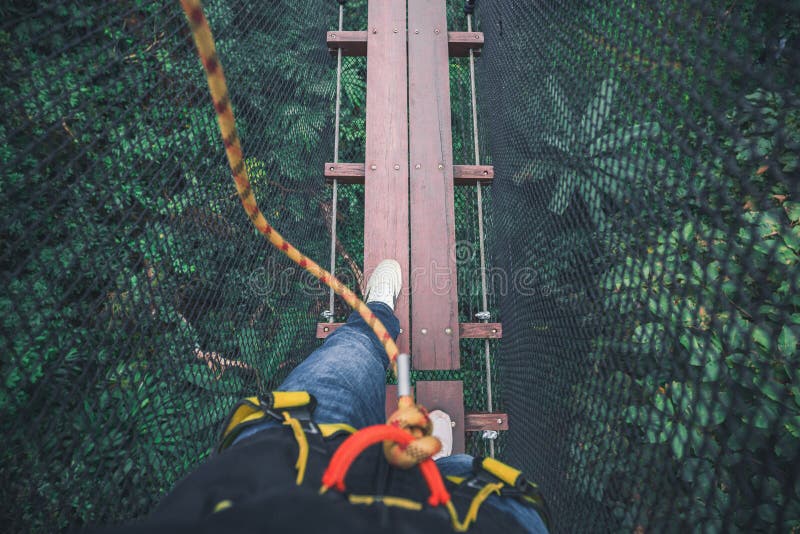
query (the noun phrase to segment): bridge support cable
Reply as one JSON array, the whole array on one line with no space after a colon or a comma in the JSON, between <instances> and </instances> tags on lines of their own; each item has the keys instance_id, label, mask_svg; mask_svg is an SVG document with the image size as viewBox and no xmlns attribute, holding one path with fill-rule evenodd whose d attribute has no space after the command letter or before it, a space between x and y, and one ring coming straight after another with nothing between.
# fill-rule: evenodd
<instances>
[{"instance_id":1,"label":"bridge support cable","mask_svg":"<svg viewBox=\"0 0 800 534\"><path fill-rule=\"evenodd\" d=\"M340 123L341 93L342 50L340 47L337 51L336 99L335 106L334 133L334 149L333 160L334 164L338 163ZM330 266L329 272L335 274L336 257L337 223L338 185L336 177L332 182L331 219ZM329 290L329 306L325 313L330 324L334 321L335 311L335 293L332 287ZM344 2L340 2L338 14L338 30L343 31L343 14Z\"/></svg>"},{"instance_id":2,"label":"bridge support cable","mask_svg":"<svg viewBox=\"0 0 800 534\"><path fill-rule=\"evenodd\" d=\"M491 317L488 308L485 251L483 206L482 199L482 188L481 181L476 181L476 187L478 222L478 231L480 263L482 310L479 314L482 322L487 323ZM473 49L469 49L469 63L471 98L471 104L474 156L474 166L480 166L480 156L477 113L475 73L475 58ZM484 338L484 347L486 390L486 399L487 409L490 413L494 411L493 401L491 360L489 338ZM494 440L497 436L497 431L485 430L482 435L489 442L489 453L491 457L495 456ZM472 33L472 14L467 12L467 32Z\"/></svg>"}]
</instances>

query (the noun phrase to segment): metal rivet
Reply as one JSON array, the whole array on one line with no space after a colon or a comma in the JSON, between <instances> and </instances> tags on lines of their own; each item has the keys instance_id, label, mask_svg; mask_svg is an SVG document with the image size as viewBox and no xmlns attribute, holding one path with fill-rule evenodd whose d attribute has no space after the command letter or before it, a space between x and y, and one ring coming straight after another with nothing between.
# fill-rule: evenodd
<instances>
[{"instance_id":1,"label":"metal rivet","mask_svg":"<svg viewBox=\"0 0 800 534\"><path fill-rule=\"evenodd\" d=\"M400 169L400 165L399 164L395 164L394 167L395 170L399 170Z\"/></svg>"},{"instance_id":2,"label":"metal rivet","mask_svg":"<svg viewBox=\"0 0 800 534\"><path fill-rule=\"evenodd\" d=\"M426 332L428 332L426 328L422 328L421 331L421 333L424 335L428 333Z\"/></svg>"},{"instance_id":3,"label":"metal rivet","mask_svg":"<svg viewBox=\"0 0 800 534\"><path fill-rule=\"evenodd\" d=\"M373 166L372 164L370 168L372 169L370 170L376 170L377 168L377 166L373 164Z\"/></svg>"},{"instance_id":4,"label":"metal rivet","mask_svg":"<svg viewBox=\"0 0 800 534\"><path fill-rule=\"evenodd\" d=\"M444 165L440 163L438 165L438 169L443 169L444 167Z\"/></svg>"},{"instance_id":5,"label":"metal rivet","mask_svg":"<svg viewBox=\"0 0 800 534\"><path fill-rule=\"evenodd\" d=\"M476 39L480 39L480 35L479 34L475 34L474 38Z\"/></svg>"},{"instance_id":6,"label":"metal rivet","mask_svg":"<svg viewBox=\"0 0 800 534\"><path fill-rule=\"evenodd\" d=\"M421 165L420 164L416 164L415 167L416 169L420 169L421 167Z\"/></svg>"},{"instance_id":7,"label":"metal rivet","mask_svg":"<svg viewBox=\"0 0 800 534\"><path fill-rule=\"evenodd\" d=\"M417 28L414 32L415 34L419 34L420 32Z\"/></svg>"},{"instance_id":8,"label":"metal rivet","mask_svg":"<svg viewBox=\"0 0 800 534\"><path fill-rule=\"evenodd\" d=\"M328 332L330 330L329 327L324 327L323 330L324 332Z\"/></svg>"},{"instance_id":9,"label":"metal rivet","mask_svg":"<svg viewBox=\"0 0 800 534\"><path fill-rule=\"evenodd\" d=\"M336 34L330 34L330 38L333 39L337 38L336 37Z\"/></svg>"},{"instance_id":10,"label":"metal rivet","mask_svg":"<svg viewBox=\"0 0 800 534\"><path fill-rule=\"evenodd\" d=\"M455 428L456 424L456 422L455 421L451 421L451 427Z\"/></svg>"},{"instance_id":11,"label":"metal rivet","mask_svg":"<svg viewBox=\"0 0 800 534\"><path fill-rule=\"evenodd\" d=\"M498 424L502 424L503 420L499 418L498 417L497 422Z\"/></svg>"},{"instance_id":12,"label":"metal rivet","mask_svg":"<svg viewBox=\"0 0 800 534\"><path fill-rule=\"evenodd\" d=\"M398 28L394 28L393 31L393 33L398 33Z\"/></svg>"},{"instance_id":13,"label":"metal rivet","mask_svg":"<svg viewBox=\"0 0 800 534\"><path fill-rule=\"evenodd\" d=\"M448 335L451 335L452 333L452 328L448 327L443 331Z\"/></svg>"},{"instance_id":14,"label":"metal rivet","mask_svg":"<svg viewBox=\"0 0 800 534\"><path fill-rule=\"evenodd\" d=\"M434 32L435 34L439 34L440 32L440 31L438 28L434 30Z\"/></svg>"},{"instance_id":15,"label":"metal rivet","mask_svg":"<svg viewBox=\"0 0 800 534\"><path fill-rule=\"evenodd\" d=\"M484 170L483 173L483 175L488 175L488 171L486 170Z\"/></svg>"},{"instance_id":16,"label":"metal rivet","mask_svg":"<svg viewBox=\"0 0 800 534\"><path fill-rule=\"evenodd\" d=\"M372 31L373 34L377 34L377 29L375 28L373 28Z\"/></svg>"},{"instance_id":17,"label":"metal rivet","mask_svg":"<svg viewBox=\"0 0 800 534\"><path fill-rule=\"evenodd\" d=\"M328 168L330 169L328 170L333 171L334 169L334 167L332 166Z\"/></svg>"},{"instance_id":18,"label":"metal rivet","mask_svg":"<svg viewBox=\"0 0 800 534\"><path fill-rule=\"evenodd\" d=\"M493 334L496 333L497 333L497 329L493 329L491 330Z\"/></svg>"},{"instance_id":19,"label":"metal rivet","mask_svg":"<svg viewBox=\"0 0 800 534\"><path fill-rule=\"evenodd\" d=\"M400 335L401 334L405 331L401 328L399 330Z\"/></svg>"}]
</instances>

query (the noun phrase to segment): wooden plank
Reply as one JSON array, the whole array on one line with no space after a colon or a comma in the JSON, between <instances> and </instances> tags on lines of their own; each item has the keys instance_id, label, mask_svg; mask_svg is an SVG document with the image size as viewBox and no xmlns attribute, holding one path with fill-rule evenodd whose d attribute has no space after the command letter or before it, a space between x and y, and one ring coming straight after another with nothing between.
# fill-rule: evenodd
<instances>
[{"instance_id":1,"label":"wooden plank","mask_svg":"<svg viewBox=\"0 0 800 534\"><path fill-rule=\"evenodd\" d=\"M397 260L402 267L403 291L395 308L402 330L397 342L401 352L409 352L409 211L408 140L407 83L406 2L398 0L368 2L368 42L370 53L367 58L366 150L365 159L366 167L364 253L364 274L367 279L380 261L389 257Z\"/></svg>"},{"instance_id":2,"label":"wooden plank","mask_svg":"<svg viewBox=\"0 0 800 534\"><path fill-rule=\"evenodd\" d=\"M501 323L459 323L459 338L484 339L497 339L502 338L503 332ZM317 324L316 331L316 338L323 339L332 333L345 323L334 323L322 322Z\"/></svg>"},{"instance_id":3,"label":"wooden plank","mask_svg":"<svg viewBox=\"0 0 800 534\"><path fill-rule=\"evenodd\" d=\"M326 40L329 50L334 56L340 47L344 56L367 56L368 31L328 31ZM450 57L467 57L471 48L475 57L479 56L484 42L484 36L482 32L447 32L448 38L448 53Z\"/></svg>"},{"instance_id":4,"label":"wooden plank","mask_svg":"<svg viewBox=\"0 0 800 534\"><path fill-rule=\"evenodd\" d=\"M468 186L473 185L480 181L482 185L490 185L494 177L494 170L492 165L454 165L453 169L455 185L464 185Z\"/></svg>"},{"instance_id":5,"label":"wooden plank","mask_svg":"<svg viewBox=\"0 0 800 534\"><path fill-rule=\"evenodd\" d=\"M482 32L448 32L448 48L450 57L468 57L471 48L475 57L479 56L484 43L484 36Z\"/></svg>"},{"instance_id":6,"label":"wooden plank","mask_svg":"<svg viewBox=\"0 0 800 534\"><path fill-rule=\"evenodd\" d=\"M331 334L337 329L345 323L331 323L325 322L323 323L317 323L316 332L316 339L324 339Z\"/></svg>"},{"instance_id":7,"label":"wooden plank","mask_svg":"<svg viewBox=\"0 0 800 534\"><path fill-rule=\"evenodd\" d=\"M453 454L463 453L465 449L465 425L463 387L462 381L416 381L416 400L430 411L438 409L447 413L455 424L453 428Z\"/></svg>"},{"instance_id":8,"label":"wooden plank","mask_svg":"<svg viewBox=\"0 0 800 534\"><path fill-rule=\"evenodd\" d=\"M412 295L412 319L411 344L413 348L413 364L416 369L458 369L460 365L459 350L457 276L455 261L455 228L450 93L445 4L440 0L408 0L408 25L415 30L409 34L408 49L410 192Z\"/></svg>"},{"instance_id":9,"label":"wooden plank","mask_svg":"<svg viewBox=\"0 0 800 534\"><path fill-rule=\"evenodd\" d=\"M459 327L461 339L462 338L498 339L502 337L502 323L460 323Z\"/></svg>"},{"instance_id":10,"label":"wooden plank","mask_svg":"<svg viewBox=\"0 0 800 534\"><path fill-rule=\"evenodd\" d=\"M364 163L337 163L329 162L325 164L324 176L327 183L331 183L335 178L339 184L364 184L365 171L365 167Z\"/></svg>"},{"instance_id":11,"label":"wooden plank","mask_svg":"<svg viewBox=\"0 0 800 534\"><path fill-rule=\"evenodd\" d=\"M465 415L465 432L471 432L489 430L501 431L508 430L508 415L505 413L472 412Z\"/></svg>"},{"instance_id":12,"label":"wooden plank","mask_svg":"<svg viewBox=\"0 0 800 534\"><path fill-rule=\"evenodd\" d=\"M333 55L337 55L337 50L341 48L343 56L358 56L362 57L367 55L368 31L328 31L326 39L329 50Z\"/></svg>"},{"instance_id":13,"label":"wooden plank","mask_svg":"<svg viewBox=\"0 0 800 534\"><path fill-rule=\"evenodd\" d=\"M363 184L365 169L363 163L335 163L329 162L325 164L324 173L325 178L328 183L332 183L334 177L339 184ZM492 165L454 165L453 169L454 181L455 185L464 186L475 185L478 181L483 185L491 185L494 177L494 170Z\"/></svg>"}]
</instances>

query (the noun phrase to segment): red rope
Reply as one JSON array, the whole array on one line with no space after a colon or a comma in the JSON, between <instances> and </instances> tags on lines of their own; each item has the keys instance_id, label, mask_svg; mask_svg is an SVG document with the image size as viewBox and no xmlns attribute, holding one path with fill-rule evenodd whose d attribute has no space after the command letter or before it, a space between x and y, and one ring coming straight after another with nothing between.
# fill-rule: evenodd
<instances>
[{"instance_id":1,"label":"red rope","mask_svg":"<svg viewBox=\"0 0 800 534\"><path fill-rule=\"evenodd\" d=\"M350 467L357 457L368 447L384 441L392 441L404 446L410 445L415 439L411 434L395 426L383 425L374 425L360 430L352 435L340 445L332 458L322 478L323 492L332 487L340 491L345 491L345 477ZM434 462L431 458L427 458L418 465L430 491L428 502L431 506L436 506L450 502L450 496L445 486L440 473Z\"/></svg>"}]
</instances>

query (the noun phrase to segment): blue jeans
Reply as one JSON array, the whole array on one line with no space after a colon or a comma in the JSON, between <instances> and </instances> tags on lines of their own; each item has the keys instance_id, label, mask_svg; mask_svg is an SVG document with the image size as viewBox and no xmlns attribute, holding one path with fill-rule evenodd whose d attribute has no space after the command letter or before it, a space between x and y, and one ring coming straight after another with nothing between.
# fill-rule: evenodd
<instances>
[{"instance_id":1,"label":"blue jeans","mask_svg":"<svg viewBox=\"0 0 800 534\"><path fill-rule=\"evenodd\" d=\"M322 345L293 370L278 389L282 391L307 391L314 395L318 403L314 413L316 423L346 423L358 429L385 422L385 377L389 362L385 350L370 328L357 312L352 312L346 323L329 336ZM485 502L510 514L532 534L547 533L546 529L538 514L532 509L510 499L491 496ZM442 475L466 476L472 472L472 456L460 454L436 460ZM399 322L390 307L380 302L374 302L367 305L383 323L394 340L398 337L400 327ZM281 426L276 422L267 422L261 425L245 430L237 437L236 442L267 428Z\"/></svg>"}]
</instances>

